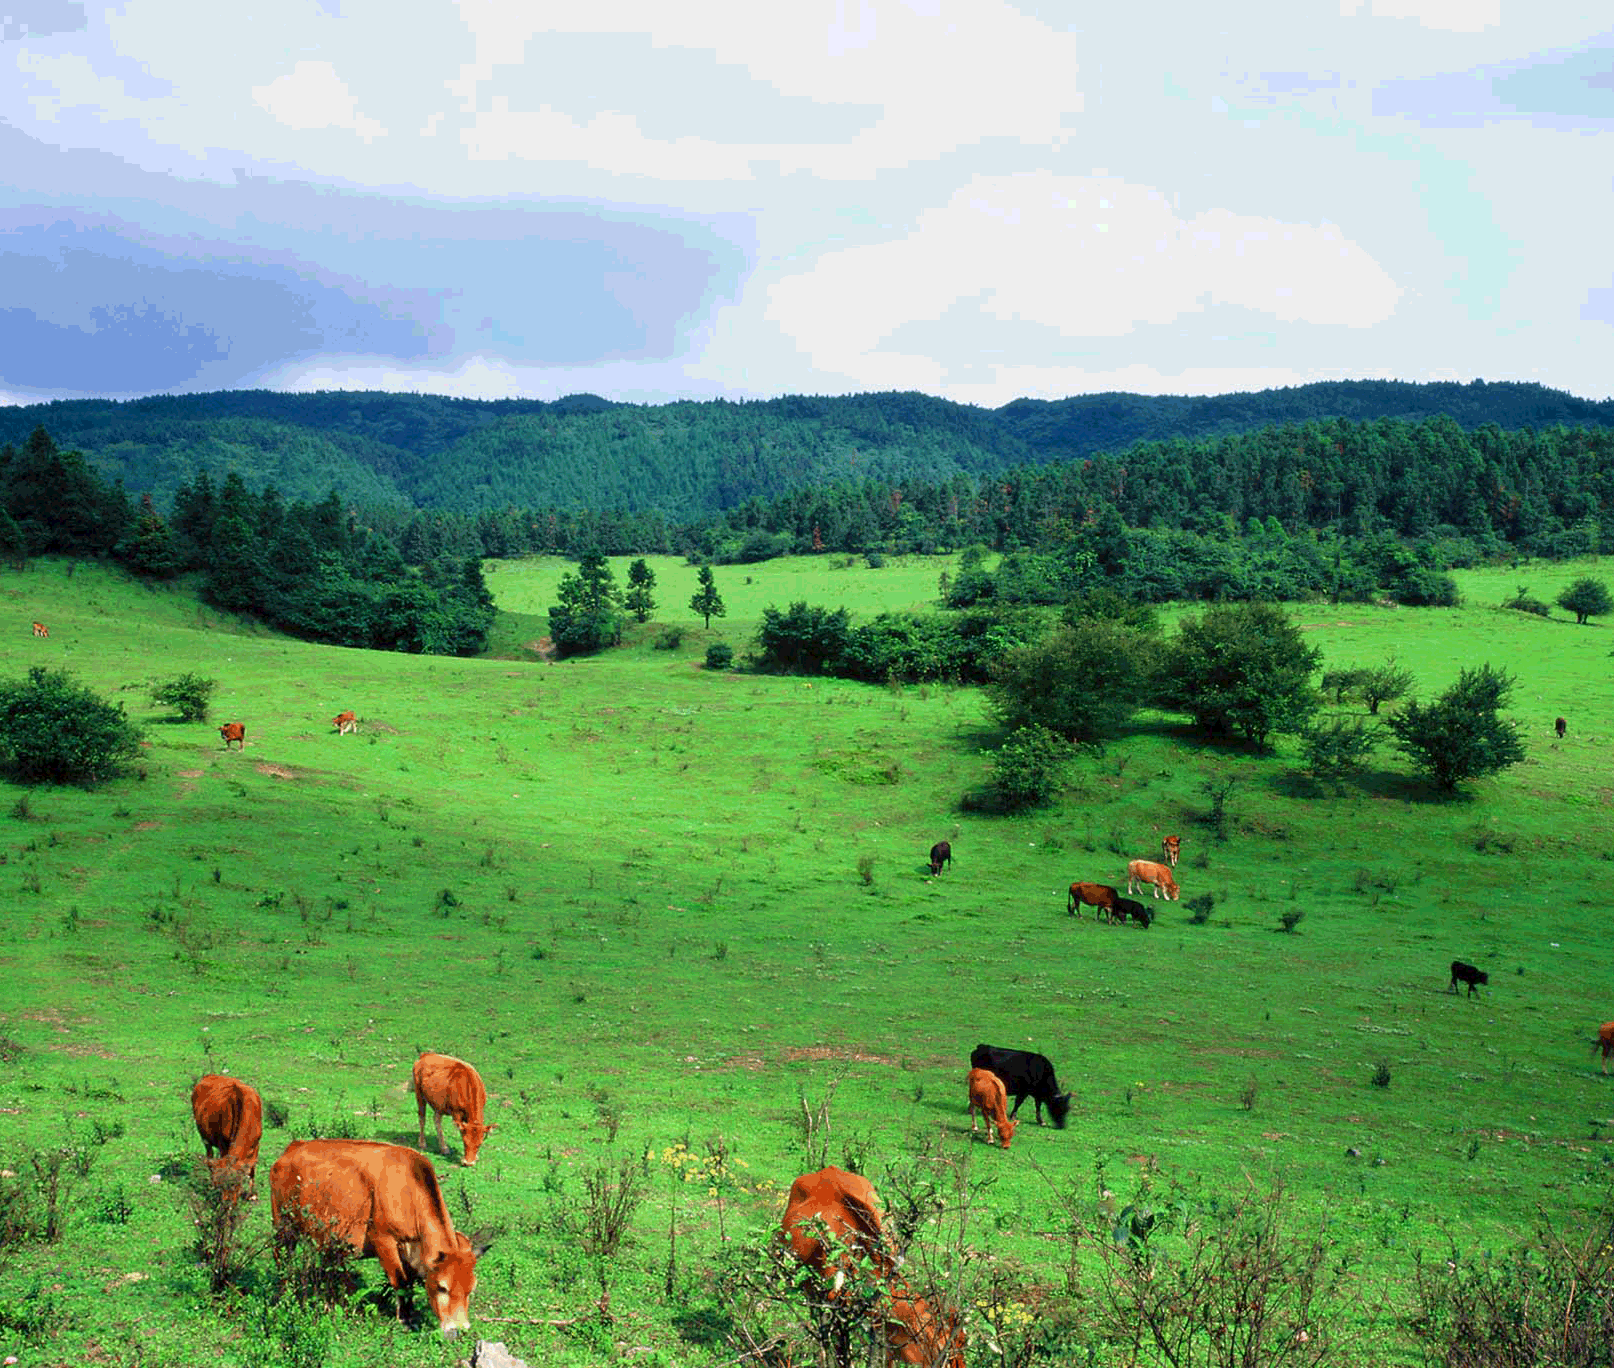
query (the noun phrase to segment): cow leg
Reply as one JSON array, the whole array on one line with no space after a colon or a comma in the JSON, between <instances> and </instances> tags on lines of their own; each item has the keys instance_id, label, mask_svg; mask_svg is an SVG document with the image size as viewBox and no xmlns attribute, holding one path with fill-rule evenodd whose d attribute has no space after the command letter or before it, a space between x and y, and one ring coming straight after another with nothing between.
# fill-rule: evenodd
<instances>
[{"instance_id":1,"label":"cow leg","mask_svg":"<svg viewBox=\"0 0 1614 1368\"><path fill-rule=\"evenodd\" d=\"M437 1146L439 1154L446 1154L446 1148L443 1135L443 1112L436 1112L436 1122Z\"/></svg>"},{"instance_id":2,"label":"cow leg","mask_svg":"<svg viewBox=\"0 0 1614 1368\"><path fill-rule=\"evenodd\" d=\"M423 1091L418 1091L417 1096L418 1124L417 1131L417 1149L424 1150L424 1120L427 1103Z\"/></svg>"},{"instance_id":3,"label":"cow leg","mask_svg":"<svg viewBox=\"0 0 1614 1368\"><path fill-rule=\"evenodd\" d=\"M1014 1106L1009 1113L1011 1117L1016 1115L1020 1106L1025 1098L1026 1094L1016 1094L1015 1099Z\"/></svg>"}]
</instances>

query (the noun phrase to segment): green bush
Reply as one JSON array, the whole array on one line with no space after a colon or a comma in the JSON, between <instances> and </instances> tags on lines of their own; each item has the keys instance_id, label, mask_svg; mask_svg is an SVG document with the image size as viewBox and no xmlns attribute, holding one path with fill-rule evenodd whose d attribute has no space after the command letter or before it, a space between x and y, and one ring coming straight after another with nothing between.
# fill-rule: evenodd
<instances>
[{"instance_id":1,"label":"green bush","mask_svg":"<svg viewBox=\"0 0 1614 1368\"><path fill-rule=\"evenodd\" d=\"M158 684L154 687L151 695L154 702L176 708L181 721L190 722L205 721L209 712L211 696L216 686L216 681L202 677L191 671Z\"/></svg>"},{"instance_id":2,"label":"green bush","mask_svg":"<svg viewBox=\"0 0 1614 1368\"><path fill-rule=\"evenodd\" d=\"M0 755L18 782L92 785L117 775L139 754L140 730L127 719L121 706L108 703L74 681L68 672L35 666L26 679L0 682Z\"/></svg>"},{"instance_id":3,"label":"green bush","mask_svg":"<svg viewBox=\"0 0 1614 1368\"><path fill-rule=\"evenodd\" d=\"M989 787L997 806L1004 811L1017 811L1051 802L1063 785L1066 765L1073 749L1063 738L1043 727L1034 725L1017 728L1002 745L994 758Z\"/></svg>"},{"instance_id":4,"label":"green bush","mask_svg":"<svg viewBox=\"0 0 1614 1368\"><path fill-rule=\"evenodd\" d=\"M658 634L653 643L653 648L658 650L669 651L677 650L681 645L684 634L684 628L675 626L667 628Z\"/></svg>"},{"instance_id":5,"label":"green bush","mask_svg":"<svg viewBox=\"0 0 1614 1368\"><path fill-rule=\"evenodd\" d=\"M733 661L733 648L727 643L718 642L709 646L705 655L705 665L707 669L722 671L730 669Z\"/></svg>"}]
</instances>

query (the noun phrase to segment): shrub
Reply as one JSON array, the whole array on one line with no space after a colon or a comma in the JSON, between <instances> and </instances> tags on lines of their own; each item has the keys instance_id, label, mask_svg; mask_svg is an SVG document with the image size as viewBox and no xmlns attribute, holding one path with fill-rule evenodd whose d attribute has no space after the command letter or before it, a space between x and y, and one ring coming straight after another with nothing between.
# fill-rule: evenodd
<instances>
[{"instance_id":1,"label":"shrub","mask_svg":"<svg viewBox=\"0 0 1614 1368\"><path fill-rule=\"evenodd\" d=\"M676 650L680 647L684 634L683 627L667 627L657 635L652 644L654 649L666 651Z\"/></svg>"},{"instance_id":2,"label":"shrub","mask_svg":"<svg viewBox=\"0 0 1614 1368\"><path fill-rule=\"evenodd\" d=\"M140 730L127 719L121 706L108 703L74 681L68 672L33 666L26 680L0 682L0 751L17 781L93 785L123 772L139 753Z\"/></svg>"},{"instance_id":3,"label":"shrub","mask_svg":"<svg viewBox=\"0 0 1614 1368\"><path fill-rule=\"evenodd\" d=\"M705 655L705 665L707 669L720 671L730 669L733 661L733 649L729 644L720 642L709 646Z\"/></svg>"},{"instance_id":4,"label":"shrub","mask_svg":"<svg viewBox=\"0 0 1614 1368\"><path fill-rule=\"evenodd\" d=\"M1544 617L1550 616L1550 606L1543 601L1530 596L1526 585L1519 585L1515 597L1502 603L1500 607Z\"/></svg>"},{"instance_id":5,"label":"shrub","mask_svg":"<svg viewBox=\"0 0 1614 1368\"><path fill-rule=\"evenodd\" d=\"M1072 753L1069 743L1044 727L1032 725L1017 728L1002 745L994 758L989 788L998 806L1004 811L1018 811L1050 802L1063 785L1066 765Z\"/></svg>"},{"instance_id":6,"label":"shrub","mask_svg":"<svg viewBox=\"0 0 1614 1368\"><path fill-rule=\"evenodd\" d=\"M1301 733L1300 738L1307 770L1317 778L1338 779L1361 770L1374 749L1376 737L1359 718L1348 721L1341 718L1334 718L1328 723L1309 727Z\"/></svg>"},{"instance_id":7,"label":"shrub","mask_svg":"<svg viewBox=\"0 0 1614 1368\"><path fill-rule=\"evenodd\" d=\"M1202 925L1208 922L1215 904L1215 894L1205 893L1186 900L1185 905L1190 914L1189 919L1190 924Z\"/></svg>"},{"instance_id":8,"label":"shrub","mask_svg":"<svg viewBox=\"0 0 1614 1368\"><path fill-rule=\"evenodd\" d=\"M1556 599L1557 605L1575 614L1578 624L1584 625L1590 616L1600 616L1609 613L1614 604L1607 586L1601 581L1588 577L1582 577L1566 588Z\"/></svg>"},{"instance_id":9,"label":"shrub","mask_svg":"<svg viewBox=\"0 0 1614 1368\"><path fill-rule=\"evenodd\" d=\"M1371 1080L1373 1085L1382 1088L1387 1088L1390 1084L1392 1075L1388 1060L1381 1058L1376 1064Z\"/></svg>"},{"instance_id":10,"label":"shrub","mask_svg":"<svg viewBox=\"0 0 1614 1368\"><path fill-rule=\"evenodd\" d=\"M201 677L191 671L155 685L151 694L153 701L177 709L180 720L186 722L205 721L209 712L211 697L217 681Z\"/></svg>"},{"instance_id":11,"label":"shrub","mask_svg":"<svg viewBox=\"0 0 1614 1368\"><path fill-rule=\"evenodd\" d=\"M1411 702L1401 713L1388 719L1387 725L1396 738L1396 746L1432 779L1439 789L1453 793L1461 782L1494 774L1524 759L1525 752L1515 724L1499 715L1513 687L1514 677L1487 664L1461 671L1458 681L1429 706Z\"/></svg>"}]
</instances>

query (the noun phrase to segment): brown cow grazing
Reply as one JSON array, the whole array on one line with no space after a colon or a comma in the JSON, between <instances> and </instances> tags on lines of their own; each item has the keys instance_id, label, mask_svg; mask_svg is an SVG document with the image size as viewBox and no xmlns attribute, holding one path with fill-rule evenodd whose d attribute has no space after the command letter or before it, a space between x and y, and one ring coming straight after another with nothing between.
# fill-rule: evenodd
<instances>
[{"instance_id":1,"label":"brown cow grazing","mask_svg":"<svg viewBox=\"0 0 1614 1368\"><path fill-rule=\"evenodd\" d=\"M1001 1148L1007 1150L1018 1123L1007 1116L1007 1095L1004 1082L987 1069L972 1068L967 1077L968 1107L971 1119L972 1136L977 1132L977 1111L981 1120L996 1126Z\"/></svg>"},{"instance_id":2,"label":"brown cow grazing","mask_svg":"<svg viewBox=\"0 0 1614 1368\"><path fill-rule=\"evenodd\" d=\"M798 1261L815 1272L826 1285L822 1298L832 1304L841 1299L847 1284L872 1277L877 1283L880 1328L886 1341L886 1365L944 1365L948 1368L964 1368L964 1337L953 1314L939 1319L926 1302L914 1296L897 1271L897 1259L889 1244L876 1193L866 1178L828 1166L817 1172L800 1176L792 1184L780 1226Z\"/></svg>"},{"instance_id":3,"label":"brown cow grazing","mask_svg":"<svg viewBox=\"0 0 1614 1368\"><path fill-rule=\"evenodd\" d=\"M244 724L231 722L221 725L219 730L227 751L232 741L237 744L238 749L244 749Z\"/></svg>"},{"instance_id":4,"label":"brown cow grazing","mask_svg":"<svg viewBox=\"0 0 1614 1368\"><path fill-rule=\"evenodd\" d=\"M1177 867L1180 851L1181 837L1176 835L1162 837L1162 852L1169 866L1173 868Z\"/></svg>"},{"instance_id":5,"label":"brown cow grazing","mask_svg":"<svg viewBox=\"0 0 1614 1368\"><path fill-rule=\"evenodd\" d=\"M32 633L35 638L45 638L49 636L48 628L41 622L35 620L32 624Z\"/></svg>"},{"instance_id":6,"label":"brown cow grazing","mask_svg":"<svg viewBox=\"0 0 1614 1368\"><path fill-rule=\"evenodd\" d=\"M378 1258L392 1288L401 1292L414 1281L422 1282L443 1334L452 1339L469 1325L468 1302L476 1282L474 1266L489 1244L454 1230L434 1169L425 1155L406 1147L374 1141L339 1139L317 1139L291 1142L271 1168L272 1211L278 1238L287 1242L300 1235L318 1244L341 1241L365 1257ZM402 1319L401 1302L395 1312Z\"/></svg>"},{"instance_id":7,"label":"brown cow grazing","mask_svg":"<svg viewBox=\"0 0 1614 1368\"><path fill-rule=\"evenodd\" d=\"M936 877L942 872L944 864L950 864L952 859L950 841L940 841L933 845L930 850L929 859L931 874Z\"/></svg>"},{"instance_id":8,"label":"brown cow grazing","mask_svg":"<svg viewBox=\"0 0 1614 1368\"><path fill-rule=\"evenodd\" d=\"M209 1073L194 1085L191 1101L196 1126L205 1148L208 1168L228 1199L238 1197L244 1181L249 1200L256 1200L255 1173L262 1133L262 1102L258 1091L237 1079Z\"/></svg>"},{"instance_id":9,"label":"brown cow grazing","mask_svg":"<svg viewBox=\"0 0 1614 1368\"><path fill-rule=\"evenodd\" d=\"M1084 904L1095 907L1095 918L1100 910L1113 921L1117 899L1121 896L1115 887L1093 883L1078 882L1070 885L1067 902L1067 913L1080 916L1080 906Z\"/></svg>"},{"instance_id":10,"label":"brown cow grazing","mask_svg":"<svg viewBox=\"0 0 1614 1368\"><path fill-rule=\"evenodd\" d=\"M1600 1048L1602 1053L1602 1072L1607 1074L1609 1057L1614 1053L1614 1022L1608 1022L1599 1027L1594 1049Z\"/></svg>"},{"instance_id":11,"label":"brown cow grazing","mask_svg":"<svg viewBox=\"0 0 1614 1368\"><path fill-rule=\"evenodd\" d=\"M1567 726L1566 719L1560 716L1555 719L1555 731L1558 738L1563 739L1566 734Z\"/></svg>"},{"instance_id":12,"label":"brown cow grazing","mask_svg":"<svg viewBox=\"0 0 1614 1368\"><path fill-rule=\"evenodd\" d=\"M497 1125L483 1125L487 1091L476 1070L465 1061L446 1055L428 1052L419 1057L413 1068L409 1089L416 1094L419 1119L417 1144L424 1148L424 1117L429 1104L435 1113L439 1153L446 1153L442 1127L443 1115L450 1115L462 1138L464 1166L474 1166L483 1139Z\"/></svg>"},{"instance_id":13,"label":"brown cow grazing","mask_svg":"<svg viewBox=\"0 0 1614 1368\"><path fill-rule=\"evenodd\" d=\"M356 714L352 711L348 710L340 713L333 719L333 725L336 729L338 735L352 732L356 734L357 728Z\"/></svg>"},{"instance_id":14,"label":"brown cow grazing","mask_svg":"<svg viewBox=\"0 0 1614 1368\"><path fill-rule=\"evenodd\" d=\"M1153 885L1155 899L1159 899L1163 894L1169 900L1179 899L1180 891L1168 867L1152 861L1135 860L1128 863L1128 895L1136 894L1142 885Z\"/></svg>"}]
</instances>

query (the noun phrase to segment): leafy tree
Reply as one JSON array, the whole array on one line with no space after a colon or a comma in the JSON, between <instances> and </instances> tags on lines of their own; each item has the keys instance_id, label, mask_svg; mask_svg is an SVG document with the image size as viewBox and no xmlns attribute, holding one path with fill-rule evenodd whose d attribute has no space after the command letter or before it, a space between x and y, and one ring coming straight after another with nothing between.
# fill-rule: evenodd
<instances>
[{"instance_id":1,"label":"leafy tree","mask_svg":"<svg viewBox=\"0 0 1614 1368\"><path fill-rule=\"evenodd\" d=\"M1004 811L1018 811L1047 804L1055 797L1064 783L1066 768L1073 752L1069 742L1044 727L1033 725L1014 730L995 754L988 788L997 806Z\"/></svg>"},{"instance_id":2,"label":"leafy tree","mask_svg":"<svg viewBox=\"0 0 1614 1368\"><path fill-rule=\"evenodd\" d=\"M721 617L726 616L726 607L716 588L711 566L704 563L698 570L698 589L689 602L693 611L703 616L705 628L709 629L710 621L713 616Z\"/></svg>"},{"instance_id":3,"label":"leafy tree","mask_svg":"<svg viewBox=\"0 0 1614 1368\"><path fill-rule=\"evenodd\" d=\"M1307 771L1319 779L1338 780L1363 769L1376 744L1376 734L1359 717L1354 719L1334 718L1327 723L1309 726L1299 734Z\"/></svg>"},{"instance_id":4,"label":"leafy tree","mask_svg":"<svg viewBox=\"0 0 1614 1368\"><path fill-rule=\"evenodd\" d=\"M0 682L0 753L16 780L26 783L68 783L89 786L117 775L139 754L140 730L127 719L121 706L109 703L75 682L68 672L35 666L26 679Z\"/></svg>"},{"instance_id":5,"label":"leafy tree","mask_svg":"<svg viewBox=\"0 0 1614 1368\"><path fill-rule=\"evenodd\" d=\"M1199 619L1185 620L1176 639L1166 647L1160 679L1162 702L1190 713L1200 727L1215 735L1240 734L1257 746L1264 746L1270 734L1300 732L1320 704L1310 680L1322 657L1281 609L1269 604L1239 603L1212 607Z\"/></svg>"},{"instance_id":6,"label":"leafy tree","mask_svg":"<svg viewBox=\"0 0 1614 1368\"><path fill-rule=\"evenodd\" d=\"M764 610L758 633L760 667L766 670L803 673L839 672L845 661L851 636L847 611L843 607L832 611L797 601L783 614L771 605Z\"/></svg>"},{"instance_id":7,"label":"leafy tree","mask_svg":"<svg viewBox=\"0 0 1614 1368\"><path fill-rule=\"evenodd\" d=\"M1577 624L1585 625L1589 617L1605 615L1614 607L1614 602L1605 583L1590 577L1582 577L1566 588L1555 601L1557 605L1576 615Z\"/></svg>"},{"instance_id":8,"label":"leafy tree","mask_svg":"<svg viewBox=\"0 0 1614 1368\"><path fill-rule=\"evenodd\" d=\"M1372 715L1377 715L1381 704L1388 701L1394 701L1406 696L1412 687L1413 679L1411 671L1397 665L1393 657L1381 665L1364 669L1357 690Z\"/></svg>"},{"instance_id":9,"label":"leafy tree","mask_svg":"<svg viewBox=\"0 0 1614 1368\"><path fill-rule=\"evenodd\" d=\"M628 589L624 600L625 606L639 624L648 621L656 606L652 591L656 582L655 573L641 557L631 563L628 573Z\"/></svg>"},{"instance_id":10,"label":"leafy tree","mask_svg":"<svg viewBox=\"0 0 1614 1368\"><path fill-rule=\"evenodd\" d=\"M1321 682L1321 688L1324 693L1332 693L1335 706L1341 705L1347 695L1354 695L1360 688L1368 672L1365 668L1354 667L1324 671Z\"/></svg>"},{"instance_id":11,"label":"leafy tree","mask_svg":"<svg viewBox=\"0 0 1614 1368\"><path fill-rule=\"evenodd\" d=\"M621 595L608 562L599 554L587 554L579 559L577 573L564 575L558 587L559 603L549 608L550 634L559 655L567 655L592 652L620 641L622 628Z\"/></svg>"},{"instance_id":12,"label":"leafy tree","mask_svg":"<svg viewBox=\"0 0 1614 1368\"><path fill-rule=\"evenodd\" d=\"M1078 627L1062 626L1040 642L1011 651L994 666L988 691L995 712L1007 727L1042 726L1072 740L1091 741L1118 735L1147 696L1156 654L1153 641L1116 621L1098 619L1084 622Z\"/></svg>"},{"instance_id":13,"label":"leafy tree","mask_svg":"<svg viewBox=\"0 0 1614 1368\"><path fill-rule=\"evenodd\" d=\"M1515 681L1513 677L1487 664L1462 671L1456 683L1428 706L1414 701L1385 722L1396 738L1395 746L1426 772L1441 790L1453 793L1461 782L1493 774L1521 761L1526 755L1515 725L1499 715Z\"/></svg>"},{"instance_id":14,"label":"leafy tree","mask_svg":"<svg viewBox=\"0 0 1614 1368\"><path fill-rule=\"evenodd\" d=\"M205 721L209 710L211 697L216 685L216 680L201 677L193 672L188 672L155 685L152 692L153 701L176 708L182 721L191 722Z\"/></svg>"}]
</instances>

